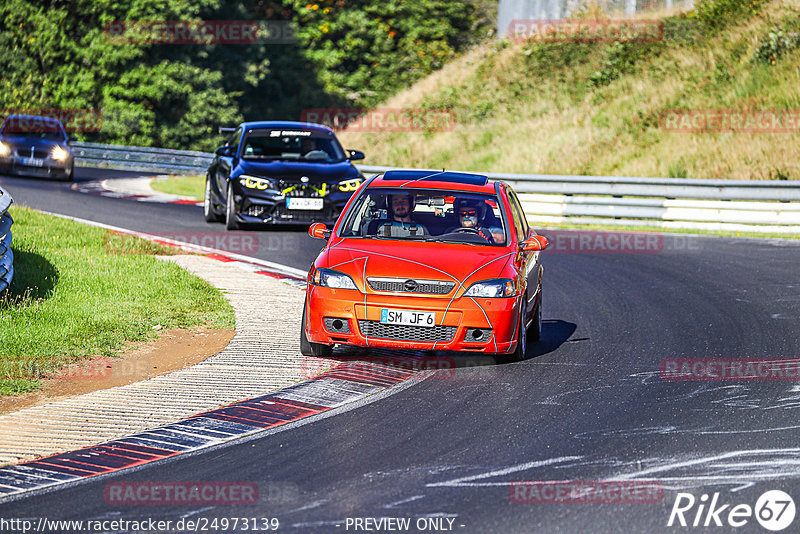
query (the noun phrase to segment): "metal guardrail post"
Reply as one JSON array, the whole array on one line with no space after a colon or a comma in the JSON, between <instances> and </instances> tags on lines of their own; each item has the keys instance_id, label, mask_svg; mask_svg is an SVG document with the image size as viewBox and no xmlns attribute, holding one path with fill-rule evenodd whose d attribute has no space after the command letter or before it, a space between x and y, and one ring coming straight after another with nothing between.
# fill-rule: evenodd
<instances>
[{"instance_id":1,"label":"metal guardrail post","mask_svg":"<svg viewBox=\"0 0 800 534\"><path fill-rule=\"evenodd\" d=\"M12 238L11 228L13 220L8 210L13 201L12 197L5 188L0 187L0 292L8 288L12 281L14 272L13 263L13 251L11 250Z\"/></svg>"}]
</instances>

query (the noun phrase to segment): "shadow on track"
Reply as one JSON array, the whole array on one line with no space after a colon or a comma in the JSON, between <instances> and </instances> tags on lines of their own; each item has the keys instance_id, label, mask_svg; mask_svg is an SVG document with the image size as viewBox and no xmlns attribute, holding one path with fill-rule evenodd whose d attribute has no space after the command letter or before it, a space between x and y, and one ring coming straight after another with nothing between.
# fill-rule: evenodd
<instances>
[{"instance_id":1,"label":"shadow on track","mask_svg":"<svg viewBox=\"0 0 800 534\"><path fill-rule=\"evenodd\" d=\"M542 320L542 333L539 341L530 345L528 349L527 359L534 358L554 351L570 338L577 328L577 324L561 320Z\"/></svg>"},{"instance_id":2,"label":"shadow on track","mask_svg":"<svg viewBox=\"0 0 800 534\"><path fill-rule=\"evenodd\" d=\"M388 376L397 373L406 375L422 371L440 371L449 376L457 369L484 367L495 367L505 363L503 356L481 353L438 351L409 351L347 346L337 346L332 357L326 359L311 357L304 357L301 366L304 378L311 378L331 368L355 371L365 363L377 367L380 373L384 373ZM527 360L554 351L570 338L577 328L576 324L561 320L545 320L543 324L542 335L540 341L529 346Z\"/></svg>"}]
</instances>

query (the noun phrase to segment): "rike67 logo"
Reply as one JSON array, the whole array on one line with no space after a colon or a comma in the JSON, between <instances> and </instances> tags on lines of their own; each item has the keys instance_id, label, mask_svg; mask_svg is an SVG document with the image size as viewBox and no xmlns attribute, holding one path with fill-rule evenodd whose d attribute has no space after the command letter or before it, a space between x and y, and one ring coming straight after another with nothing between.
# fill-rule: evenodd
<instances>
[{"instance_id":1,"label":"rike67 logo","mask_svg":"<svg viewBox=\"0 0 800 534\"><path fill-rule=\"evenodd\" d=\"M720 499L720 493L716 491L710 499L708 494L703 494L698 500L690 493L678 493L670 514L667 526L719 527L738 528L746 525L755 517L756 521L764 528L771 531L782 531L791 525L796 514L795 504L791 496L780 490L770 490L762 494L757 500L754 507L748 504L737 504L723 503Z\"/></svg>"}]
</instances>

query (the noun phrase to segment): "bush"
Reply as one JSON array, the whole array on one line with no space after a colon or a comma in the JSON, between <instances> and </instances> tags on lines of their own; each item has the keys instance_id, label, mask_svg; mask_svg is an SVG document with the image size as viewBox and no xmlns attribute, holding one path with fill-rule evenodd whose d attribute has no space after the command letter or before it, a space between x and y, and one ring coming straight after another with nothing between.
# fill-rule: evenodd
<instances>
[{"instance_id":1,"label":"bush","mask_svg":"<svg viewBox=\"0 0 800 534\"><path fill-rule=\"evenodd\" d=\"M767 4L769 0L701 0L696 3L694 13L696 18L708 29L718 29L726 26L738 19L747 18L759 12L763 6Z\"/></svg>"},{"instance_id":2,"label":"bush","mask_svg":"<svg viewBox=\"0 0 800 534\"><path fill-rule=\"evenodd\" d=\"M759 43L753 55L753 60L761 63L774 65L780 57L797 47L800 42L800 38L797 33L787 33L780 29L775 28L769 32L765 38L759 40Z\"/></svg>"},{"instance_id":3,"label":"bush","mask_svg":"<svg viewBox=\"0 0 800 534\"><path fill-rule=\"evenodd\" d=\"M660 52L662 45L659 43L645 44L635 43L623 43L617 42L610 45L605 49L601 62L601 68L590 75L590 82L597 87L608 85L614 80L618 79L622 75L631 72L636 63L650 55L656 55Z\"/></svg>"},{"instance_id":4,"label":"bush","mask_svg":"<svg viewBox=\"0 0 800 534\"><path fill-rule=\"evenodd\" d=\"M4 70L0 82L0 109L32 110L43 109L102 109L103 125L99 132L76 133L82 140L209 150L222 141L216 134L217 126L231 126L242 120L299 119L304 108L325 107L367 107L380 102L398 90L437 69L461 50L485 35L492 25L490 0L421 0L414 2L387 2L380 0L159 0L42 2L23 0L8 0L0 4L0 62ZM227 20L290 21L296 26L297 43L180 45L114 41L104 30L114 21L143 21Z\"/></svg>"}]
</instances>

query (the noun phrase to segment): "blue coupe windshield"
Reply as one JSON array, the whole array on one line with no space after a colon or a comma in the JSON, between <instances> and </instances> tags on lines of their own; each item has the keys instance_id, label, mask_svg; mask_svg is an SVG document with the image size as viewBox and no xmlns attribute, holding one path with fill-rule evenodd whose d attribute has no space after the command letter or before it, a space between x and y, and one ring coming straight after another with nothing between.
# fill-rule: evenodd
<instances>
[{"instance_id":1,"label":"blue coupe windshield","mask_svg":"<svg viewBox=\"0 0 800 534\"><path fill-rule=\"evenodd\" d=\"M248 132L243 141L242 157L247 160L290 160L325 163L345 160L346 155L341 146L334 137L319 133L305 130L276 130L256 130Z\"/></svg>"}]
</instances>

